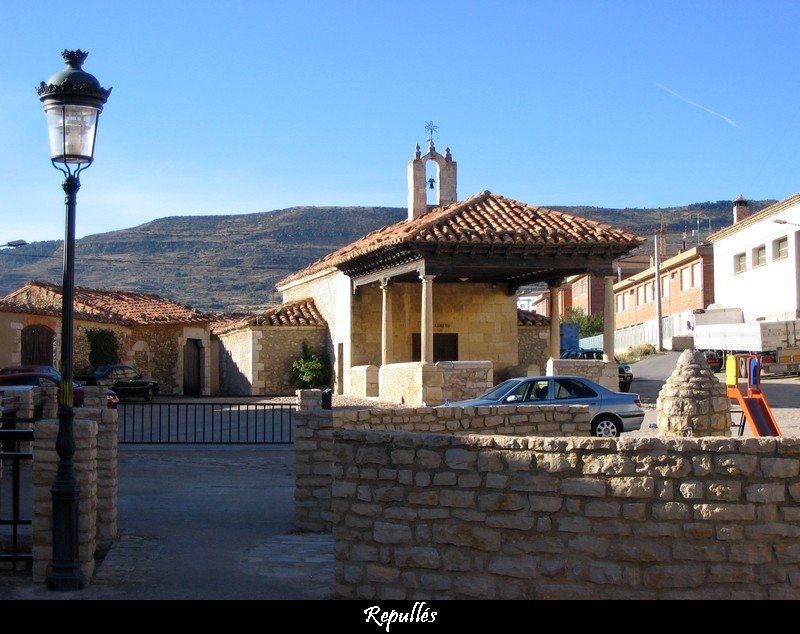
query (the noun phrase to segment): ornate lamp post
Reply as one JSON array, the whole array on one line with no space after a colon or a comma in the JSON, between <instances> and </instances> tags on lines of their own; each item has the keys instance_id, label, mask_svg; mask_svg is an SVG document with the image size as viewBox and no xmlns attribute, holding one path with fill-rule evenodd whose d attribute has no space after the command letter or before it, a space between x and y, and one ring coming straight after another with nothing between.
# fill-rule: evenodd
<instances>
[{"instance_id":1,"label":"ornate lamp post","mask_svg":"<svg viewBox=\"0 0 800 634\"><path fill-rule=\"evenodd\" d=\"M88 53L79 50L65 51L61 53L68 67L53 76L46 82L41 82L37 90L47 117L52 165L64 174L63 189L66 195L66 219L63 267L61 350L61 366L62 382L59 390L57 451L59 458L57 474L51 489L53 508L53 554L52 569L47 578L47 587L52 590L66 591L82 589L85 584L79 557L79 504L80 492L75 475L73 459L75 448L73 421L73 335L75 223L76 195L80 186L79 173L92 163L99 115L112 89L103 89L96 78L81 68Z\"/></svg>"}]
</instances>

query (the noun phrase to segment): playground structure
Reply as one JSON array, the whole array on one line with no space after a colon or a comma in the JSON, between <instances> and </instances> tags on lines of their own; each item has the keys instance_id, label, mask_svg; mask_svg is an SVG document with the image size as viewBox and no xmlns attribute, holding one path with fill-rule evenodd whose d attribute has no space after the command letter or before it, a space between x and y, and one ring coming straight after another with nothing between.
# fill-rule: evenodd
<instances>
[{"instance_id":1,"label":"playground structure","mask_svg":"<svg viewBox=\"0 0 800 634\"><path fill-rule=\"evenodd\" d=\"M760 387L761 364L757 355L749 354L733 354L726 357L726 391L729 398L735 400L741 408L742 416L739 426L739 436L743 435L745 420L754 436L759 437L769 436L782 437L780 428ZM740 379L744 379L747 391L743 392L740 386Z\"/></svg>"}]
</instances>

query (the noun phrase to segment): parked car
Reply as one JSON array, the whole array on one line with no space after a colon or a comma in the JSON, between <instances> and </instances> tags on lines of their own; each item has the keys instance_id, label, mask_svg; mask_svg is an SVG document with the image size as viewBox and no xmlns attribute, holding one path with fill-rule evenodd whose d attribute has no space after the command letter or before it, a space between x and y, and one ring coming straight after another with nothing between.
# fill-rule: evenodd
<instances>
[{"instance_id":1,"label":"parked car","mask_svg":"<svg viewBox=\"0 0 800 634\"><path fill-rule=\"evenodd\" d=\"M482 396L476 398L454 402L448 405L463 407L511 404L550 405L585 405L589 408L592 435L605 437L614 436L619 437L621 433L640 429L645 414L638 394L615 392L583 377L573 376L538 376L514 378L504 381Z\"/></svg>"},{"instance_id":2,"label":"parked car","mask_svg":"<svg viewBox=\"0 0 800 634\"><path fill-rule=\"evenodd\" d=\"M56 379L51 373L39 372L32 372L24 373L20 372L18 373L0 374L0 387L8 385L19 385L32 386L43 388L49 384L53 384L59 386L61 382L61 378ZM73 382L73 407L83 407L85 397L84 386L78 382ZM116 393L111 389L107 387L106 402L108 409L116 409L119 399Z\"/></svg>"},{"instance_id":3,"label":"parked car","mask_svg":"<svg viewBox=\"0 0 800 634\"><path fill-rule=\"evenodd\" d=\"M703 354L711 370L716 373L720 371L723 366L724 354L722 351L710 350L704 350Z\"/></svg>"},{"instance_id":4,"label":"parked car","mask_svg":"<svg viewBox=\"0 0 800 634\"><path fill-rule=\"evenodd\" d=\"M584 359L603 360L603 351L599 349L576 348L564 351L561 355L561 359ZM633 379L633 373L629 364L620 362L615 356L615 360L618 364L619 368L619 391L626 392L630 390Z\"/></svg>"},{"instance_id":5,"label":"parked car","mask_svg":"<svg viewBox=\"0 0 800 634\"><path fill-rule=\"evenodd\" d=\"M89 375L79 375L74 378L85 385L105 385L110 388L122 399L133 397L142 397L146 401L151 401L154 395L159 393L159 385L157 381L146 378L134 368L130 366L116 364L114 365L100 365L95 367Z\"/></svg>"},{"instance_id":6,"label":"parked car","mask_svg":"<svg viewBox=\"0 0 800 634\"><path fill-rule=\"evenodd\" d=\"M44 365L19 365L17 366L8 366L0 369L0 376L19 373L44 373L49 374L54 377L57 381L61 381L61 374L55 367Z\"/></svg>"}]
</instances>

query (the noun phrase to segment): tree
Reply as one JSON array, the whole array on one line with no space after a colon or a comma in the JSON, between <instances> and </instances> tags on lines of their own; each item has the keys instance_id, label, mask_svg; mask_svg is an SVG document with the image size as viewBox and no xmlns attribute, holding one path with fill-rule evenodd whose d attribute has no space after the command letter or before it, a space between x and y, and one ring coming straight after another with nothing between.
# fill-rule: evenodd
<instances>
[{"instance_id":1,"label":"tree","mask_svg":"<svg viewBox=\"0 0 800 634\"><path fill-rule=\"evenodd\" d=\"M86 329L85 332L90 347L89 358L89 362L91 366L119 363L119 346L117 337L114 331L106 329L99 328L97 329Z\"/></svg>"},{"instance_id":2,"label":"tree","mask_svg":"<svg viewBox=\"0 0 800 634\"><path fill-rule=\"evenodd\" d=\"M577 308L569 308L561 319L561 323L577 323L579 328L579 337L584 338L589 337L603 333L603 329L604 317L602 313L598 313L591 315L587 315L583 309Z\"/></svg>"}]
</instances>

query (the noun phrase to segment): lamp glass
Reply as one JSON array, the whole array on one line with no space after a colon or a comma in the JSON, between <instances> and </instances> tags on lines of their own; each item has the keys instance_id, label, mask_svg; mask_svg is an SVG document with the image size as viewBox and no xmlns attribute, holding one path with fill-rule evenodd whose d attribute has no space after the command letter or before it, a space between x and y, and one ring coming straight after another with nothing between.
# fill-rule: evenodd
<instances>
[{"instance_id":1,"label":"lamp glass","mask_svg":"<svg viewBox=\"0 0 800 634\"><path fill-rule=\"evenodd\" d=\"M99 109L91 106L83 105L70 105L54 103L44 105L47 118L51 159L56 162L71 164L87 164L92 163Z\"/></svg>"}]
</instances>

